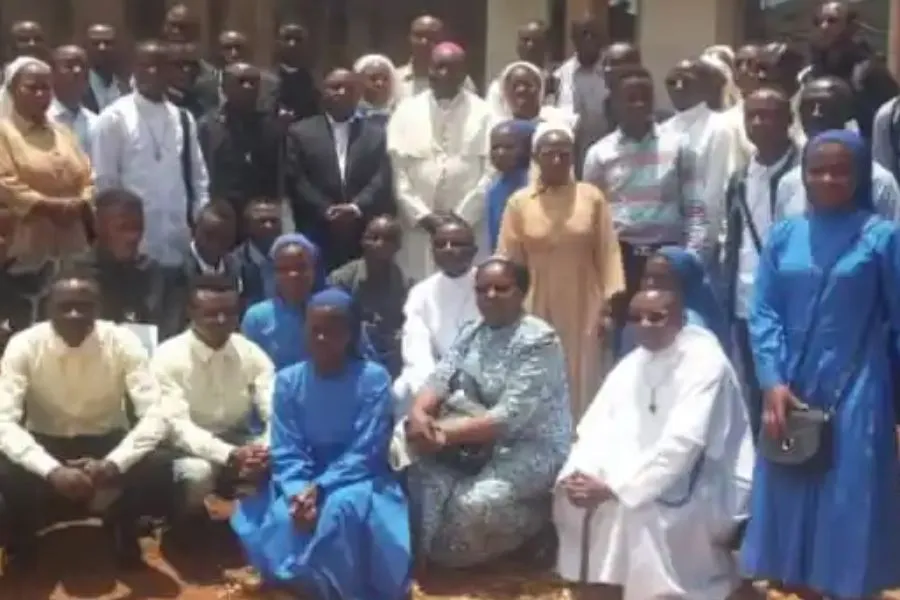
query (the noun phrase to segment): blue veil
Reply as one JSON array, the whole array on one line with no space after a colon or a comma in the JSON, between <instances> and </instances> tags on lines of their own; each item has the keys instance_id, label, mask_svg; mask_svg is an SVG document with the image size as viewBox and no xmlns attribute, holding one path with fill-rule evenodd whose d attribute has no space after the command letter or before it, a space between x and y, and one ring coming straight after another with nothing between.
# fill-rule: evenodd
<instances>
[{"instance_id":1,"label":"blue veil","mask_svg":"<svg viewBox=\"0 0 900 600\"><path fill-rule=\"evenodd\" d=\"M530 121L514 119L499 123L495 128L504 127L509 127L522 145L524 150L518 158L517 164L510 172L498 175L489 185L486 198L487 210L487 223L490 242L492 251L496 250L502 218L509 197L517 191L527 185L531 159L530 155L531 139L537 126Z\"/></svg>"},{"instance_id":2,"label":"blue veil","mask_svg":"<svg viewBox=\"0 0 900 600\"><path fill-rule=\"evenodd\" d=\"M815 209L816 203L812 190L807 184L805 176L808 157L811 151L821 144L830 143L840 144L849 150L853 156L855 176L855 182L853 198L855 206L858 210L874 212L873 187L872 177L873 173L873 160L870 147L858 133L843 129L826 131L812 138L804 148L803 157L804 186L806 190L809 202Z\"/></svg>"},{"instance_id":3,"label":"blue veil","mask_svg":"<svg viewBox=\"0 0 900 600\"><path fill-rule=\"evenodd\" d=\"M730 345L730 332L726 314L714 291L713 286L700 259L691 251L675 246L668 246L660 249L658 253L667 259L679 278L687 322L706 328L718 338L724 350L728 352Z\"/></svg>"}]
</instances>

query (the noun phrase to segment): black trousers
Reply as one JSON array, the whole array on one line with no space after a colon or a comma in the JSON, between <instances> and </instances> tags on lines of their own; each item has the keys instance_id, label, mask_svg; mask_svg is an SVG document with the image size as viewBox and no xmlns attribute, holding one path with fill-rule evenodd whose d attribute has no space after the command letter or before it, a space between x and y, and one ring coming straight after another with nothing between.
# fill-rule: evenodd
<instances>
[{"instance_id":1,"label":"black trousers","mask_svg":"<svg viewBox=\"0 0 900 600\"><path fill-rule=\"evenodd\" d=\"M2 530L5 542L14 542L28 539L39 530L62 520L89 517L88 506L73 502L57 494L46 480L1 456L0 458L0 492L3 501ZM168 517L171 512L173 485L171 456L167 452L152 451L124 473L118 485L120 494L103 516L107 523L115 526L132 527L137 519L147 516ZM62 438L33 434L36 440L55 458L62 463L84 458L101 459L114 449L125 436L125 432L117 431L98 436L79 436L71 438Z\"/></svg>"},{"instance_id":2,"label":"black trousers","mask_svg":"<svg viewBox=\"0 0 900 600\"><path fill-rule=\"evenodd\" d=\"M745 399L754 440L758 439L760 433L763 407L763 394L755 370L755 365L751 348L747 321L743 319L735 319L735 332L737 347L741 361L743 382L745 387Z\"/></svg>"}]
</instances>

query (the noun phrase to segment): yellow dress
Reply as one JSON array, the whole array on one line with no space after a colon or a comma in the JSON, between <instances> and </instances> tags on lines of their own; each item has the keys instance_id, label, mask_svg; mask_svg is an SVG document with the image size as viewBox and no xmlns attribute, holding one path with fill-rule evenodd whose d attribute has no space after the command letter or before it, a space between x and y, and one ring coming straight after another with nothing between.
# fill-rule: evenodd
<instances>
[{"instance_id":1,"label":"yellow dress","mask_svg":"<svg viewBox=\"0 0 900 600\"><path fill-rule=\"evenodd\" d=\"M535 183L515 193L509 200L502 219L498 252L528 267L532 283L525 305L529 311L549 322L559 333L566 354L573 418L577 421L587 408L599 388L604 371L602 329L598 327L606 302L625 287L620 251L609 208L602 193L590 183L573 182L563 187L547 188Z\"/></svg>"},{"instance_id":2,"label":"yellow dress","mask_svg":"<svg viewBox=\"0 0 900 600\"><path fill-rule=\"evenodd\" d=\"M91 219L91 206L94 192L92 168L89 159L81 149L74 135L65 126L49 121L44 124L31 123L14 113L11 119L0 121L0 203L6 204L18 217L15 236L9 251L11 256L26 264L40 264L48 258L60 258L84 250L87 244L86 223ZM60 224L32 209L40 202L51 202L58 199L67 201L77 199L83 203L83 217L66 224Z\"/></svg>"}]
</instances>

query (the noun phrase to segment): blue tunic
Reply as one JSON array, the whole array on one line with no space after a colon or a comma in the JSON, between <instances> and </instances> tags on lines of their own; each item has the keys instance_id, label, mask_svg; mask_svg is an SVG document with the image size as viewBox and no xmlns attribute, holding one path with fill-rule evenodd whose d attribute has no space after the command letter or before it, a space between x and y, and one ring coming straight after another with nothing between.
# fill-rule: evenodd
<instances>
[{"instance_id":1,"label":"blue tunic","mask_svg":"<svg viewBox=\"0 0 900 600\"><path fill-rule=\"evenodd\" d=\"M258 495L240 501L231 521L251 563L269 581L283 582L315 593L321 600L397 600L404 599L410 585L411 557L407 502L402 489L388 468L387 455L393 420L389 375L381 366L368 361L354 360L338 378L324 378L316 374L311 363L304 362L280 371L276 380L271 430L272 480ZM318 520L311 534L297 530L289 513L290 499L312 485L319 487Z\"/></svg>"},{"instance_id":2,"label":"blue tunic","mask_svg":"<svg viewBox=\"0 0 900 600\"><path fill-rule=\"evenodd\" d=\"M830 408L863 343L855 379L842 400L834 420L834 467L822 475L773 464L757 456L751 503L751 515L742 550L742 566L748 576L809 588L836 598L874 597L882 590L900 586L900 571L895 564L900 552L900 488L886 328L881 317L873 327L868 324L875 301L896 331L900 320L900 240L894 226L863 211L843 215L813 214L784 221L774 228L760 258L749 328L758 375L763 390L787 383L797 396L813 407ZM840 256L822 296L816 325L810 330L816 294L823 282L823 271ZM796 365L807 335L808 350L802 364Z\"/></svg>"},{"instance_id":3,"label":"blue tunic","mask_svg":"<svg viewBox=\"0 0 900 600\"><path fill-rule=\"evenodd\" d=\"M273 362L277 370L296 364L309 358L306 346L304 309L289 305L276 297L254 305L247 310L241 324L241 330L243 335L261 347ZM364 330L360 336L358 353L370 359L376 355Z\"/></svg>"}]
</instances>

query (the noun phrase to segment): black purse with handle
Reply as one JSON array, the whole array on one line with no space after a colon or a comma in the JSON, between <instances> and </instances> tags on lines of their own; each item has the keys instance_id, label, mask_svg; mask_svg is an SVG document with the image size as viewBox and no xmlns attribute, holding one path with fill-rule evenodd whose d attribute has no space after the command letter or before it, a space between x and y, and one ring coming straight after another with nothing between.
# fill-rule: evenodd
<instances>
[{"instance_id":1,"label":"black purse with handle","mask_svg":"<svg viewBox=\"0 0 900 600\"><path fill-rule=\"evenodd\" d=\"M478 385L474 378L464 370L460 369L452 376L449 385L449 396L442 404L437 423L439 428L442 420L466 417L476 417L484 415L488 410L482 399ZM493 456L493 444L467 444L446 447L436 454L435 459L440 463L464 474L470 476L475 476L483 470Z\"/></svg>"}]
</instances>

